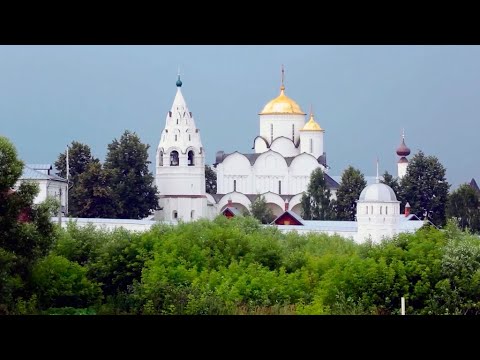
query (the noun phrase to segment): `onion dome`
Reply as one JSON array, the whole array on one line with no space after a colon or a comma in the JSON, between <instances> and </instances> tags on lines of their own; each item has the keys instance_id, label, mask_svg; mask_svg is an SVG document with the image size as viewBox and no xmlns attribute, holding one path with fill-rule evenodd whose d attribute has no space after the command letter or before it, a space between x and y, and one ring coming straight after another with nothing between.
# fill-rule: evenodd
<instances>
[{"instance_id":1,"label":"onion dome","mask_svg":"<svg viewBox=\"0 0 480 360\"><path fill-rule=\"evenodd\" d=\"M300 131L324 131L320 126L314 119L314 116L312 111L310 114L310 119Z\"/></svg>"},{"instance_id":2,"label":"onion dome","mask_svg":"<svg viewBox=\"0 0 480 360\"><path fill-rule=\"evenodd\" d=\"M284 114L307 115L302 110L298 104L292 99L285 95L284 76L284 70L282 65L282 78L280 90L280 95L269 102L265 106L259 115L280 115Z\"/></svg>"},{"instance_id":3,"label":"onion dome","mask_svg":"<svg viewBox=\"0 0 480 360\"><path fill-rule=\"evenodd\" d=\"M280 95L276 98L267 103L263 109L259 114L260 115L285 114L291 114L306 115L302 110L298 104L292 99L285 95L284 90L285 92L285 88L282 84Z\"/></svg>"},{"instance_id":4,"label":"onion dome","mask_svg":"<svg viewBox=\"0 0 480 360\"><path fill-rule=\"evenodd\" d=\"M404 133L402 136L402 142L398 148L397 148L396 152L398 156L404 157L409 155L411 151L410 152L410 148L407 147L405 143L404 137Z\"/></svg>"},{"instance_id":5,"label":"onion dome","mask_svg":"<svg viewBox=\"0 0 480 360\"><path fill-rule=\"evenodd\" d=\"M182 82L180 78L180 74L178 74L178 78L176 82L176 86L179 87L183 86L182 85Z\"/></svg>"}]
</instances>

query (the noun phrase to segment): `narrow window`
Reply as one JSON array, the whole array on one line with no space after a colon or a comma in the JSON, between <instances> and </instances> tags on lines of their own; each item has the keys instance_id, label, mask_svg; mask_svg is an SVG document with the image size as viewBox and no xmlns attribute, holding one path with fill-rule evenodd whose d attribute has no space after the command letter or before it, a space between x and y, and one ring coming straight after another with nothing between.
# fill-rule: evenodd
<instances>
[{"instance_id":1,"label":"narrow window","mask_svg":"<svg viewBox=\"0 0 480 360\"><path fill-rule=\"evenodd\" d=\"M382 214L382 206L380 206L380 214Z\"/></svg>"},{"instance_id":2,"label":"narrow window","mask_svg":"<svg viewBox=\"0 0 480 360\"><path fill-rule=\"evenodd\" d=\"M278 184L278 193L281 194L281 181L279 181Z\"/></svg>"},{"instance_id":3,"label":"narrow window","mask_svg":"<svg viewBox=\"0 0 480 360\"><path fill-rule=\"evenodd\" d=\"M271 137L271 144L273 141L273 125L272 123L270 127Z\"/></svg>"},{"instance_id":4,"label":"narrow window","mask_svg":"<svg viewBox=\"0 0 480 360\"><path fill-rule=\"evenodd\" d=\"M366 213L368 216L368 206L366 206Z\"/></svg>"},{"instance_id":5,"label":"narrow window","mask_svg":"<svg viewBox=\"0 0 480 360\"><path fill-rule=\"evenodd\" d=\"M371 213L373 216L373 206L371 206Z\"/></svg>"},{"instance_id":6,"label":"narrow window","mask_svg":"<svg viewBox=\"0 0 480 360\"><path fill-rule=\"evenodd\" d=\"M388 206L386 206L385 210L385 214L388 215Z\"/></svg>"},{"instance_id":7,"label":"narrow window","mask_svg":"<svg viewBox=\"0 0 480 360\"><path fill-rule=\"evenodd\" d=\"M175 135L175 141L177 141L177 135Z\"/></svg>"},{"instance_id":8,"label":"narrow window","mask_svg":"<svg viewBox=\"0 0 480 360\"><path fill-rule=\"evenodd\" d=\"M178 213L175 209L173 212L173 218L176 219L178 218Z\"/></svg>"},{"instance_id":9,"label":"narrow window","mask_svg":"<svg viewBox=\"0 0 480 360\"><path fill-rule=\"evenodd\" d=\"M292 140L294 143L295 139L295 126L296 125L292 124Z\"/></svg>"},{"instance_id":10,"label":"narrow window","mask_svg":"<svg viewBox=\"0 0 480 360\"><path fill-rule=\"evenodd\" d=\"M236 191L236 180L234 180L234 191Z\"/></svg>"},{"instance_id":11,"label":"narrow window","mask_svg":"<svg viewBox=\"0 0 480 360\"><path fill-rule=\"evenodd\" d=\"M189 141L191 141L191 134L189 134Z\"/></svg>"},{"instance_id":12,"label":"narrow window","mask_svg":"<svg viewBox=\"0 0 480 360\"><path fill-rule=\"evenodd\" d=\"M310 139L310 153L313 153L313 139Z\"/></svg>"},{"instance_id":13,"label":"narrow window","mask_svg":"<svg viewBox=\"0 0 480 360\"><path fill-rule=\"evenodd\" d=\"M191 149L188 153L188 166L194 166L194 153Z\"/></svg>"},{"instance_id":14,"label":"narrow window","mask_svg":"<svg viewBox=\"0 0 480 360\"><path fill-rule=\"evenodd\" d=\"M159 158L159 166L163 166L163 151L160 151Z\"/></svg>"},{"instance_id":15,"label":"narrow window","mask_svg":"<svg viewBox=\"0 0 480 360\"><path fill-rule=\"evenodd\" d=\"M179 122L179 119L177 118L176 123L178 126Z\"/></svg>"},{"instance_id":16,"label":"narrow window","mask_svg":"<svg viewBox=\"0 0 480 360\"><path fill-rule=\"evenodd\" d=\"M191 218L193 221L194 217L194 210L192 210L191 213Z\"/></svg>"},{"instance_id":17,"label":"narrow window","mask_svg":"<svg viewBox=\"0 0 480 360\"><path fill-rule=\"evenodd\" d=\"M177 151L172 151L170 155L170 166L178 166L179 164L179 155Z\"/></svg>"}]
</instances>

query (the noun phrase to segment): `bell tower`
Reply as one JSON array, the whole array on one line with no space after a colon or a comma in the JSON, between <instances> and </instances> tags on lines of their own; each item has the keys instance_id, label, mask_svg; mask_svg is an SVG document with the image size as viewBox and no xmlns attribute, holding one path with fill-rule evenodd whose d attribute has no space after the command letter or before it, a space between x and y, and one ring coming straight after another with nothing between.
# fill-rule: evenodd
<instances>
[{"instance_id":1,"label":"bell tower","mask_svg":"<svg viewBox=\"0 0 480 360\"><path fill-rule=\"evenodd\" d=\"M182 220L186 222L195 220L207 216L207 201L205 193L205 155L203 146L201 141L200 132L196 125L192 114L189 110L181 90L182 84L179 73L176 84L177 91L170 111L167 112L165 126L162 132L156 155L156 183L159 193L159 203L161 210L156 211L155 220L176 221Z\"/></svg>"}]
</instances>

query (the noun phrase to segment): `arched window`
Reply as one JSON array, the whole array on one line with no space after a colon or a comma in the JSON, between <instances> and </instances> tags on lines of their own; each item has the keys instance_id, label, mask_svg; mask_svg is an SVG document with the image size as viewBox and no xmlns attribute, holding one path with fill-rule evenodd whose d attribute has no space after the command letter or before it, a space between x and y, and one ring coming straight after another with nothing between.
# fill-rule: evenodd
<instances>
[{"instance_id":1,"label":"arched window","mask_svg":"<svg viewBox=\"0 0 480 360\"><path fill-rule=\"evenodd\" d=\"M176 123L178 126L179 122L178 118L177 117Z\"/></svg>"},{"instance_id":2,"label":"arched window","mask_svg":"<svg viewBox=\"0 0 480 360\"><path fill-rule=\"evenodd\" d=\"M366 213L368 216L368 206L366 206Z\"/></svg>"},{"instance_id":3,"label":"arched window","mask_svg":"<svg viewBox=\"0 0 480 360\"><path fill-rule=\"evenodd\" d=\"M179 155L177 151L172 151L170 154L170 166L178 166L179 164Z\"/></svg>"},{"instance_id":4,"label":"arched window","mask_svg":"<svg viewBox=\"0 0 480 360\"><path fill-rule=\"evenodd\" d=\"M273 124L270 124L271 139L271 144L273 141Z\"/></svg>"},{"instance_id":5,"label":"arched window","mask_svg":"<svg viewBox=\"0 0 480 360\"><path fill-rule=\"evenodd\" d=\"M159 166L163 166L163 151L160 151L159 158Z\"/></svg>"},{"instance_id":6,"label":"arched window","mask_svg":"<svg viewBox=\"0 0 480 360\"><path fill-rule=\"evenodd\" d=\"M388 215L388 206L386 206L385 210L385 214Z\"/></svg>"},{"instance_id":7,"label":"arched window","mask_svg":"<svg viewBox=\"0 0 480 360\"><path fill-rule=\"evenodd\" d=\"M177 141L177 135L175 133L175 141Z\"/></svg>"},{"instance_id":8,"label":"arched window","mask_svg":"<svg viewBox=\"0 0 480 360\"><path fill-rule=\"evenodd\" d=\"M310 139L310 153L313 153L313 139Z\"/></svg>"},{"instance_id":9,"label":"arched window","mask_svg":"<svg viewBox=\"0 0 480 360\"><path fill-rule=\"evenodd\" d=\"M296 125L292 124L292 141L295 141L295 126Z\"/></svg>"},{"instance_id":10,"label":"arched window","mask_svg":"<svg viewBox=\"0 0 480 360\"><path fill-rule=\"evenodd\" d=\"M281 181L279 181L278 184L278 193L281 194Z\"/></svg>"},{"instance_id":11,"label":"arched window","mask_svg":"<svg viewBox=\"0 0 480 360\"><path fill-rule=\"evenodd\" d=\"M235 179L233 183L234 187L234 191L236 191L236 181Z\"/></svg>"},{"instance_id":12,"label":"arched window","mask_svg":"<svg viewBox=\"0 0 480 360\"><path fill-rule=\"evenodd\" d=\"M194 153L191 149L188 153L188 166L194 166Z\"/></svg>"},{"instance_id":13,"label":"arched window","mask_svg":"<svg viewBox=\"0 0 480 360\"><path fill-rule=\"evenodd\" d=\"M194 217L194 210L191 210L191 218L193 221Z\"/></svg>"},{"instance_id":14,"label":"arched window","mask_svg":"<svg viewBox=\"0 0 480 360\"><path fill-rule=\"evenodd\" d=\"M173 219L177 219L178 217L178 213L175 209L172 214Z\"/></svg>"},{"instance_id":15,"label":"arched window","mask_svg":"<svg viewBox=\"0 0 480 360\"><path fill-rule=\"evenodd\" d=\"M189 134L189 141L191 141L191 134Z\"/></svg>"},{"instance_id":16,"label":"arched window","mask_svg":"<svg viewBox=\"0 0 480 360\"><path fill-rule=\"evenodd\" d=\"M380 214L382 214L382 206L380 206Z\"/></svg>"}]
</instances>

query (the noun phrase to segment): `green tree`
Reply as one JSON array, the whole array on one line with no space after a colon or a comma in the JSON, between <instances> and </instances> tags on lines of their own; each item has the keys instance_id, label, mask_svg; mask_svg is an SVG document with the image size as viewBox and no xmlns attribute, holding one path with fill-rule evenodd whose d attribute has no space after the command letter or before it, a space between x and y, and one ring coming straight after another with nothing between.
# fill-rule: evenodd
<instances>
[{"instance_id":1,"label":"green tree","mask_svg":"<svg viewBox=\"0 0 480 360\"><path fill-rule=\"evenodd\" d=\"M36 291L40 309L72 307L83 308L93 305L100 299L101 293L99 285L89 280L86 275L87 269L76 263L72 262L61 256L53 255L49 255L37 263L34 267L32 273L32 284Z\"/></svg>"},{"instance_id":2,"label":"green tree","mask_svg":"<svg viewBox=\"0 0 480 360\"><path fill-rule=\"evenodd\" d=\"M270 224L276 218L271 209L269 208L263 195L256 198L254 202L250 205L250 214L255 218L261 222L263 224Z\"/></svg>"},{"instance_id":3,"label":"green tree","mask_svg":"<svg viewBox=\"0 0 480 360\"><path fill-rule=\"evenodd\" d=\"M336 211L336 219L341 220L351 221L355 220L356 210L356 202L359 198L361 192L366 186L366 182L363 175L359 170L350 166L342 173L341 182L336 194L337 198L335 203Z\"/></svg>"},{"instance_id":4,"label":"green tree","mask_svg":"<svg viewBox=\"0 0 480 360\"><path fill-rule=\"evenodd\" d=\"M91 153L91 148L87 145L76 141L72 141L71 145L69 145L69 175L72 180L87 170L88 165L93 162L98 164L99 159L93 157ZM61 177L66 178L66 151L62 153L60 153L55 163L55 166L57 170L57 175Z\"/></svg>"},{"instance_id":5,"label":"green tree","mask_svg":"<svg viewBox=\"0 0 480 360\"><path fill-rule=\"evenodd\" d=\"M90 164L100 164L99 159L93 157L89 146L73 140L69 148L69 188L70 186L68 204L69 215L75 217L81 217L80 212L85 205L84 203L80 202L85 200L76 193L81 189L79 185L79 176L85 172ZM55 164L58 176L65 178L67 177L66 166L66 151L62 153L60 153Z\"/></svg>"},{"instance_id":6,"label":"green tree","mask_svg":"<svg viewBox=\"0 0 480 360\"><path fill-rule=\"evenodd\" d=\"M115 217L121 204L118 200L117 195L112 188L113 170L103 169L101 164L97 162L93 162L87 166L86 170L77 177L77 187L72 197L77 207L76 212L76 216L84 218L111 218Z\"/></svg>"},{"instance_id":7,"label":"green tree","mask_svg":"<svg viewBox=\"0 0 480 360\"><path fill-rule=\"evenodd\" d=\"M456 190L449 194L446 209L446 214L448 218L455 218L462 229L468 228L476 232L480 232L480 197L478 193L467 184L463 184Z\"/></svg>"},{"instance_id":8,"label":"green tree","mask_svg":"<svg viewBox=\"0 0 480 360\"><path fill-rule=\"evenodd\" d=\"M334 214L331 201L331 193L326 183L324 174L320 167L312 172L307 190L303 195L301 201L303 212L302 217L307 220L331 220L334 218Z\"/></svg>"},{"instance_id":9,"label":"green tree","mask_svg":"<svg viewBox=\"0 0 480 360\"><path fill-rule=\"evenodd\" d=\"M216 173L209 165L205 165L205 170L206 188L206 192L210 194L216 194L217 190L217 177Z\"/></svg>"},{"instance_id":10,"label":"green tree","mask_svg":"<svg viewBox=\"0 0 480 360\"><path fill-rule=\"evenodd\" d=\"M19 179L24 163L18 159L16 149L8 139L0 136L0 313L15 312L15 302L21 298L29 298L31 294L28 284L33 264L48 253L55 238L54 226L50 220L52 214L50 207L53 202L48 202L34 206L33 201L38 191L38 186L32 183L22 182L16 190L12 190Z\"/></svg>"},{"instance_id":11,"label":"green tree","mask_svg":"<svg viewBox=\"0 0 480 360\"><path fill-rule=\"evenodd\" d=\"M427 156L420 150L410 161L407 168L407 172L400 182L400 190L401 198L410 204L412 213L423 219L427 218L437 226L443 226L445 223L445 209L450 185L448 183L445 176L446 171L444 167L435 156Z\"/></svg>"},{"instance_id":12,"label":"green tree","mask_svg":"<svg viewBox=\"0 0 480 360\"><path fill-rule=\"evenodd\" d=\"M148 153L149 145L141 143L140 139L137 134L126 130L119 140L115 139L109 144L104 169L112 172L111 181L111 188L115 195L115 199L117 204L116 215L117 218L135 219L141 219L153 213L153 211L158 209L158 197L153 175L148 169Z\"/></svg>"}]
</instances>

